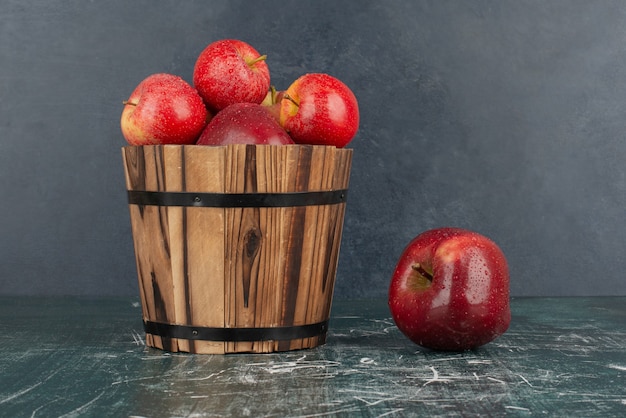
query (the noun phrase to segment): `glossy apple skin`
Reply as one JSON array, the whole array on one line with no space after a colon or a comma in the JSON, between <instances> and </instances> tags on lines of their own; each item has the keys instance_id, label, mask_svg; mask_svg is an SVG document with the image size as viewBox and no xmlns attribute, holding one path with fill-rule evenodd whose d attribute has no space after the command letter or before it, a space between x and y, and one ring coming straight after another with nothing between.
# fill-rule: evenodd
<instances>
[{"instance_id":1,"label":"glossy apple skin","mask_svg":"<svg viewBox=\"0 0 626 418\"><path fill-rule=\"evenodd\" d=\"M327 74L317 73L310 73L302 76L293 82L286 91L281 101L280 114L280 123L289 133L295 142L299 144L326 145L333 145L339 148L345 147L356 135L359 125L360 114L357 100L351 89L340 80Z\"/></svg>"},{"instance_id":2,"label":"glossy apple skin","mask_svg":"<svg viewBox=\"0 0 626 418\"><path fill-rule=\"evenodd\" d=\"M494 340L507 330L511 319L509 299L509 273L506 259L499 247L491 240L476 232L455 228L438 228L423 233L414 238L403 251L393 275L389 290L389 307L393 318L400 331L416 344L433 350L460 351L474 349ZM416 272L416 262L432 276L432 284L424 286L424 275Z\"/></svg>"},{"instance_id":3,"label":"glossy apple skin","mask_svg":"<svg viewBox=\"0 0 626 418\"><path fill-rule=\"evenodd\" d=\"M187 144L193 144L204 128L210 116L198 92L189 84L181 78L175 75L163 73L157 73L149 76L139 83L125 103L120 123L123 136L130 145Z\"/></svg>"},{"instance_id":4,"label":"glossy apple skin","mask_svg":"<svg viewBox=\"0 0 626 418\"><path fill-rule=\"evenodd\" d=\"M259 104L249 103L237 103L227 107L218 113L205 128L197 141L197 145L254 144L261 145L286 145L294 143L292 139L271 115L267 108Z\"/></svg>"},{"instance_id":5,"label":"glossy apple skin","mask_svg":"<svg viewBox=\"0 0 626 418\"><path fill-rule=\"evenodd\" d=\"M270 87L270 75L268 66L257 50L247 43L236 39L224 39L209 44L199 55L194 66L193 77L193 83L209 108L214 111L219 111L232 104L241 102L254 103L261 103L265 97Z\"/></svg>"}]
</instances>

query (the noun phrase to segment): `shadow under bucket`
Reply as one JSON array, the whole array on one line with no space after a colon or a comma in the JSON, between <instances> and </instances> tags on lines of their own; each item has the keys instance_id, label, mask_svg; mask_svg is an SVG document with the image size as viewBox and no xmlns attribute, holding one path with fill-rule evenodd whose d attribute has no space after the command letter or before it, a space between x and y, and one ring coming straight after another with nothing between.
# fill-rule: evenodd
<instances>
[{"instance_id":1,"label":"shadow under bucket","mask_svg":"<svg viewBox=\"0 0 626 418\"><path fill-rule=\"evenodd\" d=\"M122 148L143 318L147 345L168 351L213 354L249 352L266 353L315 347L325 342L337 267L353 150L324 146L288 145L275 146L261 145L198 146L159 145Z\"/></svg>"}]
</instances>

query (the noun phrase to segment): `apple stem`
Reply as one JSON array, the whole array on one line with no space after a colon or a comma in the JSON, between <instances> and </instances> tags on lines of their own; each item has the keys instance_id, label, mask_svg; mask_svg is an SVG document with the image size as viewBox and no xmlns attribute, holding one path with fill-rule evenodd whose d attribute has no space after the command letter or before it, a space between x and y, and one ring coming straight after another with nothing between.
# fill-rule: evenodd
<instances>
[{"instance_id":1,"label":"apple stem","mask_svg":"<svg viewBox=\"0 0 626 418\"><path fill-rule=\"evenodd\" d=\"M272 85L270 86L271 98L271 102L272 104L276 104L276 99L277 91L274 85Z\"/></svg>"},{"instance_id":2,"label":"apple stem","mask_svg":"<svg viewBox=\"0 0 626 418\"><path fill-rule=\"evenodd\" d=\"M283 99L286 99L290 101L298 107L299 107L299 103L294 100L291 96L284 92Z\"/></svg>"},{"instance_id":3,"label":"apple stem","mask_svg":"<svg viewBox=\"0 0 626 418\"><path fill-rule=\"evenodd\" d=\"M124 100L123 103L123 105L127 105L136 106L137 104L138 103L131 102L127 100Z\"/></svg>"},{"instance_id":4,"label":"apple stem","mask_svg":"<svg viewBox=\"0 0 626 418\"><path fill-rule=\"evenodd\" d=\"M248 66L250 66L250 67L257 63L261 61L265 61L267 59L267 55L262 55L257 58L251 61L247 62Z\"/></svg>"},{"instance_id":5,"label":"apple stem","mask_svg":"<svg viewBox=\"0 0 626 418\"><path fill-rule=\"evenodd\" d=\"M414 271L415 271L424 277L428 280L432 282L433 278L433 275L425 269L424 268L420 263L416 263L411 266Z\"/></svg>"}]
</instances>

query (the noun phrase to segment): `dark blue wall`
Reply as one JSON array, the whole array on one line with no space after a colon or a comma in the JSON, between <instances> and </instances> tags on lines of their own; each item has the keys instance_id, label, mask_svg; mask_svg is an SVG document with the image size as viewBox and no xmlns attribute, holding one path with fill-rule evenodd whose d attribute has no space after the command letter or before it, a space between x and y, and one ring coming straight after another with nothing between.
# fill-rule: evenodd
<instances>
[{"instance_id":1,"label":"dark blue wall","mask_svg":"<svg viewBox=\"0 0 626 418\"><path fill-rule=\"evenodd\" d=\"M619 1L336 1L110 1L3 0L0 6L0 280L1 294L136 294L137 285L120 150L125 143L118 128L122 102L141 79L154 72L173 72L190 81L196 55L211 41L231 37L245 40L267 55L275 86L282 89L304 72L328 72L343 80L355 91L361 105L362 127L352 145L355 153L335 297L383 297L398 256L410 239L423 230L448 225L474 229L497 241L509 258L513 295L626 295L626 117L626 3Z\"/></svg>"}]
</instances>

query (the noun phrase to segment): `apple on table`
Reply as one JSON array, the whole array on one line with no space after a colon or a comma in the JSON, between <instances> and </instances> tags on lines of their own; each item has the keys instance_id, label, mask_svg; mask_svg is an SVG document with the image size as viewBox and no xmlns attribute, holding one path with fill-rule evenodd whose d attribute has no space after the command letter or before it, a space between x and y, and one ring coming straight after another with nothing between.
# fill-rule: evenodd
<instances>
[{"instance_id":1,"label":"apple on table","mask_svg":"<svg viewBox=\"0 0 626 418\"><path fill-rule=\"evenodd\" d=\"M389 307L393 318L400 331L416 344L429 349L449 351L461 351L474 349L492 341L508 330L511 318L509 299L509 273L506 259L500 248L490 239L476 232L458 228L438 228L424 232L413 239L404 250L399 260L391 280L388 297Z\"/></svg>"}]
</instances>

